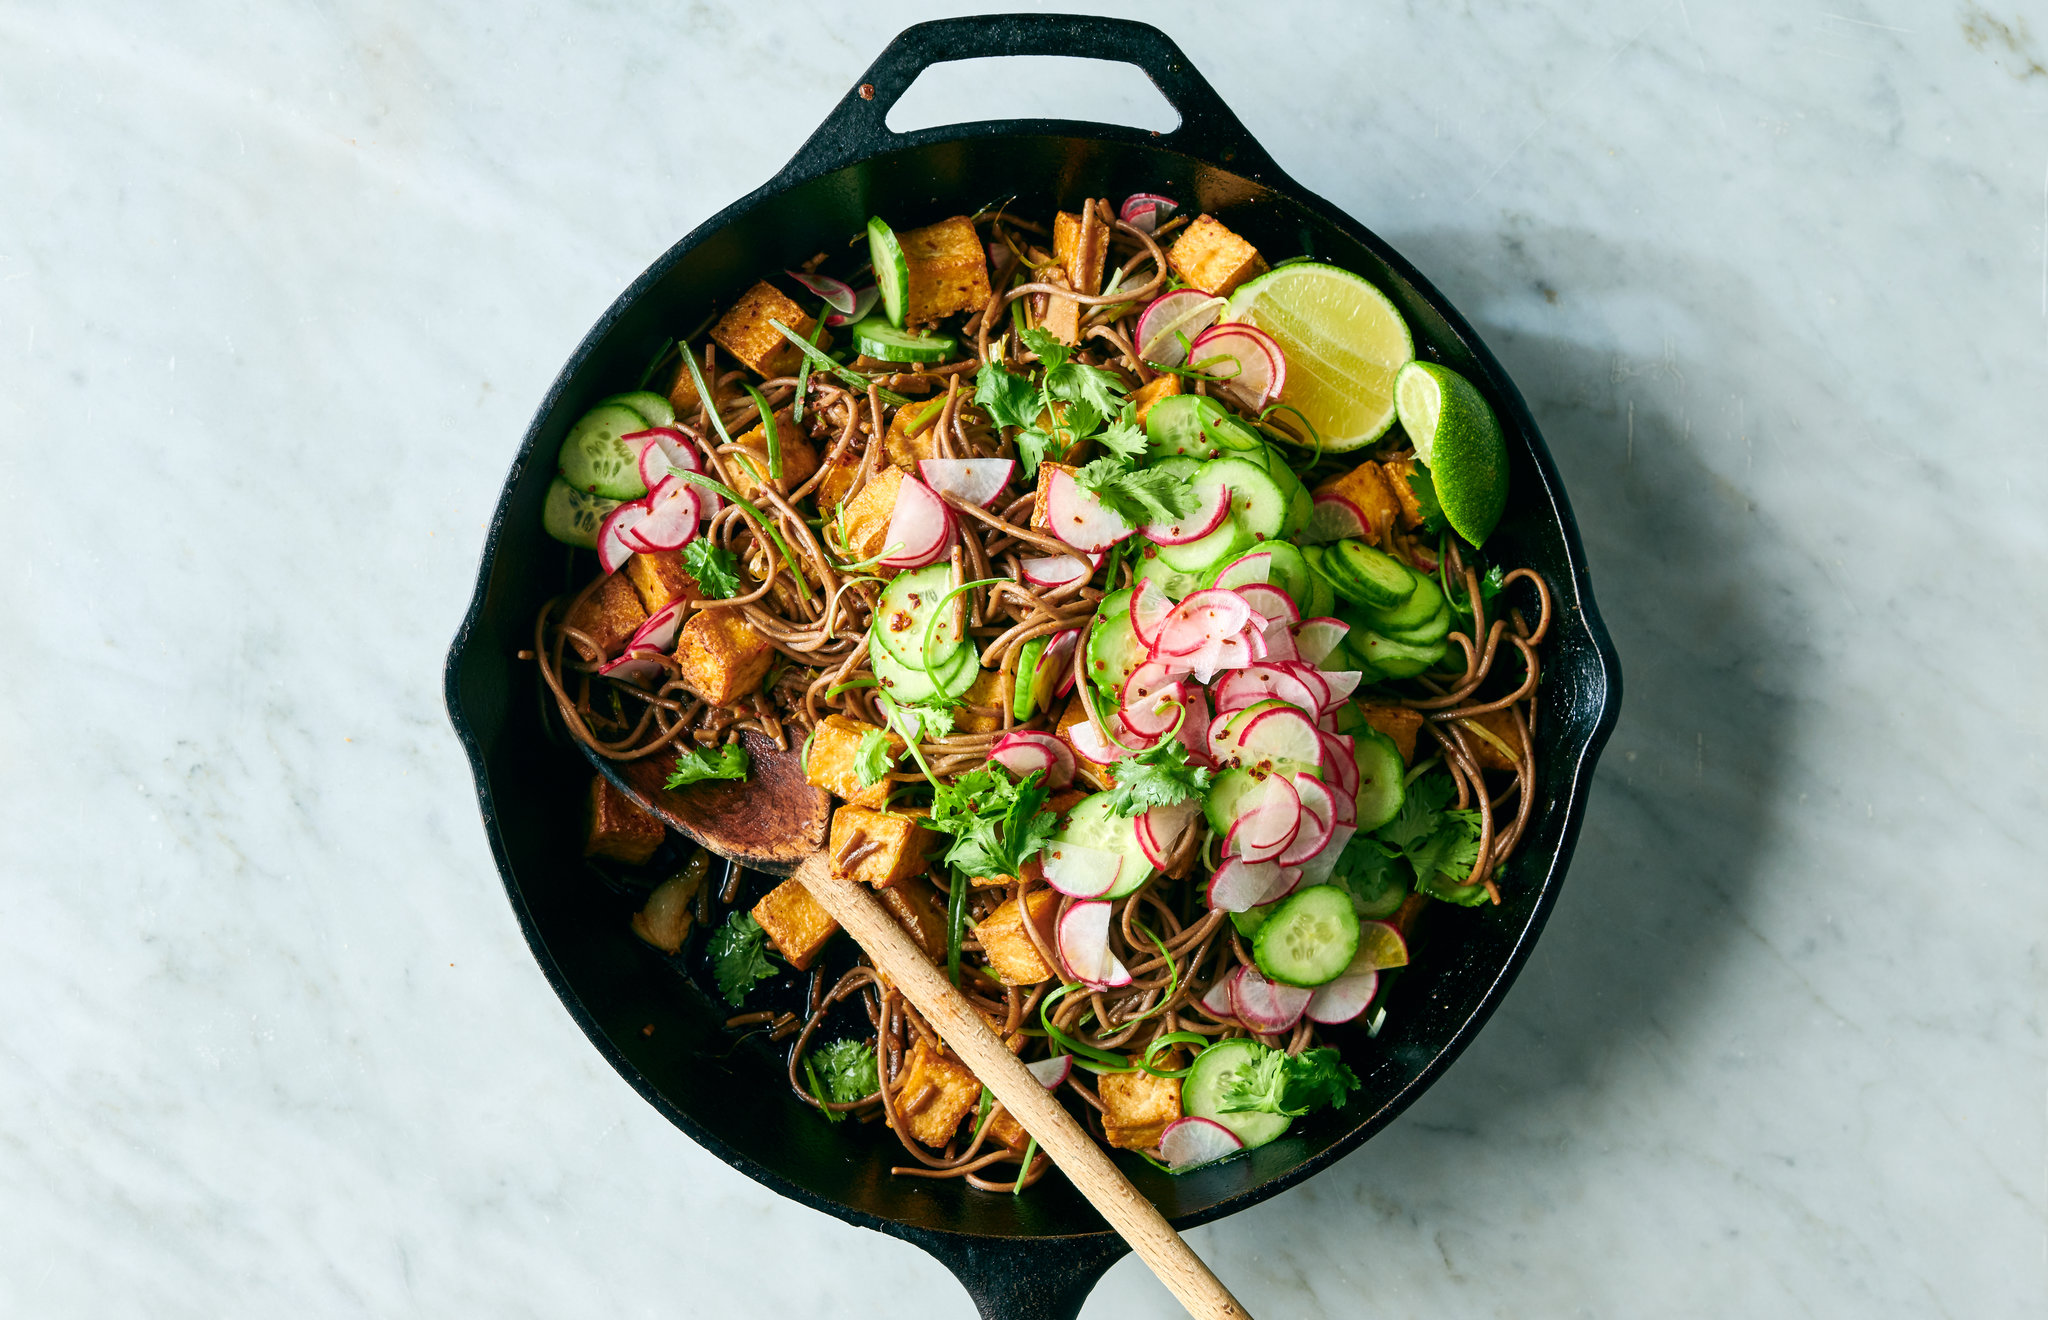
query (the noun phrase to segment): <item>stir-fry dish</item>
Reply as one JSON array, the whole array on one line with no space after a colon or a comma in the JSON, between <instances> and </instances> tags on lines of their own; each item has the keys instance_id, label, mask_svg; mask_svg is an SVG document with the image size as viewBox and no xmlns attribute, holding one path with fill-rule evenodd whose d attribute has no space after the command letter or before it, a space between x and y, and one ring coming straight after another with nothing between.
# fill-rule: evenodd
<instances>
[{"instance_id":1,"label":"stir-fry dish","mask_svg":"<svg viewBox=\"0 0 2048 1320\"><path fill-rule=\"evenodd\" d=\"M614 762L658 758L670 789L750 776L756 755L796 755L808 783L831 794L830 864L864 882L1048 1087L1059 1090L1102 1141L1181 1172L1268 1142L1359 1086L1343 1052L1371 1050L1419 919L1432 904L1497 904L1535 805L1538 663L1553 604L1538 573L1485 558L1507 497L1508 453L1494 412L1473 382L1418 355L1397 307L1367 279L1306 255L1273 261L1216 217L1143 194L1034 217L1001 205L900 231L878 217L844 247L760 280L662 352L633 389L597 403L569 429L543 519L553 537L596 553L594 575L540 612L531 653L567 733ZM647 871L658 847L666 861L632 926L740 1011L729 1023L786 1047L789 1084L824 1120L886 1124L910 1156L896 1172L1020 1192L1046 1170L1028 1136L797 883L710 885L711 859L666 843L661 824L601 776L590 790L588 854Z\"/></svg>"}]
</instances>

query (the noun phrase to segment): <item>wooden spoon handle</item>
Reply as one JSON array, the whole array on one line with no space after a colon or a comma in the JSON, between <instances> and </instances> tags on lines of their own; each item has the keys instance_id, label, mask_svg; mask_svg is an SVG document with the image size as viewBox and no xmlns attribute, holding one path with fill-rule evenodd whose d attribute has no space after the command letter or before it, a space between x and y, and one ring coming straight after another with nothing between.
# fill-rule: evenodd
<instances>
[{"instance_id":1,"label":"wooden spoon handle","mask_svg":"<svg viewBox=\"0 0 2048 1320\"><path fill-rule=\"evenodd\" d=\"M821 852L802 863L794 875L857 942L879 970L904 994L952 1049L1192 1315L1205 1320L1248 1320L1246 1311L1156 1209L1144 1198L1072 1115L1037 1081L947 978L910 939L860 882L834 875Z\"/></svg>"}]
</instances>

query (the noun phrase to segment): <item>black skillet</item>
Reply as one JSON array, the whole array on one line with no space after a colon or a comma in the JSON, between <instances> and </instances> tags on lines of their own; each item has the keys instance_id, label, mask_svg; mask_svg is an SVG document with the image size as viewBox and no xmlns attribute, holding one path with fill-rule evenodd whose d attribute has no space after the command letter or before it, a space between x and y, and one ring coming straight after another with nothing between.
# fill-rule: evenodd
<instances>
[{"instance_id":1,"label":"black skillet","mask_svg":"<svg viewBox=\"0 0 2048 1320\"><path fill-rule=\"evenodd\" d=\"M775 179L697 228L638 278L588 333L546 395L518 453L486 538L477 590L448 657L445 688L452 721L472 760L486 832L529 946L567 1008L611 1064L680 1129L735 1168L805 1205L922 1246L956 1273L986 1317L1041 1320L1075 1316L1096 1279L1127 1249L1069 1187L1052 1178L1021 1197L979 1194L963 1184L890 1178L894 1143L852 1123L829 1127L788 1094L779 1057L722 1031L726 1008L696 991L628 932L631 898L595 880L580 862L576 802L590 769L547 730L534 665L519 659L541 602L595 569L541 533L540 507L566 427L597 398L629 386L661 344L759 276L843 245L871 213L914 226L1014 195L1026 216L1093 197L1157 191L1220 217L1273 258L1308 252L1368 276L1400 306L1423 354L1473 377L1493 402L1509 436L1513 487L1507 515L1486 548L1494 560L1538 568L1555 588L1559 611L1539 696L1538 779L1534 819L1496 907L1436 911L1422 955L1395 985L1381 1036L1340 1041L1365 1086L1344 1110L1302 1122L1283 1140L1208 1170L1173 1178L1129 1157L1128 1174L1182 1230L1251 1206L1333 1163L1390 1122L1445 1070L1500 1003L1553 905L1577 835L1596 758L1618 715L1621 672L1593 601L1575 524L1551 460L1520 394L1468 324L1412 266L1363 226L1287 178L1165 34L1139 22L1061 15L998 15L918 24L899 35ZM1068 120L977 123L896 135L883 124L889 108L926 66L967 57L1055 55L1123 61L1144 70L1182 117L1170 134Z\"/></svg>"}]
</instances>

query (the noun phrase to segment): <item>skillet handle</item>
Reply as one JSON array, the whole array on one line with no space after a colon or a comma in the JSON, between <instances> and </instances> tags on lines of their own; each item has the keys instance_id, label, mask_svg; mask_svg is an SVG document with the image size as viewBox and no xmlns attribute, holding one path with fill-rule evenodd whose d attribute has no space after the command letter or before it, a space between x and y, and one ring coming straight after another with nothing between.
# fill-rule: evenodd
<instances>
[{"instance_id":1,"label":"skillet handle","mask_svg":"<svg viewBox=\"0 0 2048 1320\"><path fill-rule=\"evenodd\" d=\"M1147 141L1225 166L1235 173L1269 184L1289 184L1285 175L1173 40L1155 26L1132 20L1065 14L998 14L929 21L905 29L881 53L770 186L783 187L912 142L923 134L896 134L885 125L889 110L924 70L934 64L983 57L1052 56L1106 60L1131 64L1147 75L1182 119L1177 129L1162 135L1131 129L1123 130ZM958 125L929 131L954 135Z\"/></svg>"},{"instance_id":2,"label":"skillet handle","mask_svg":"<svg viewBox=\"0 0 2048 1320\"><path fill-rule=\"evenodd\" d=\"M1084 1239L967 1238L954 1235L918 1234L911 1238L955 1274L974 1302L981 1320L1077 1320L1090 1292L1110 1266L1129 1252L1129 1247L1113 1233Z\"/></svg>"}]
</instances>

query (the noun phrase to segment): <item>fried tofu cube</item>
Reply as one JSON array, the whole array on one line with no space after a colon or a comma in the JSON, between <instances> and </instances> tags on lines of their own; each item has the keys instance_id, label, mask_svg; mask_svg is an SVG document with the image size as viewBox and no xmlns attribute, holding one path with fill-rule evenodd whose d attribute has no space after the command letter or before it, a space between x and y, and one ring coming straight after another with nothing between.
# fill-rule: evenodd
<instances>
[{"instance_id":1,"label":"fried tofu cube","mask_svg":"<svg viewBox=\"0 0 2048 1320\"><path fill-rule=\"evenodd\" d=\"M964 734L978 734L994 732L1002 728L1002 705L1004 701L1004 676L1000 671L981 669L962 695L964 705L955 712L955 731Z\"/></svg>"},{"instance_id":2,"label":"fried tofu cube","mask_svg":"<svg viewBox=\"0 0 2048 1320\"><path fill-rule=\"evenodd\" d=\"M763 378L793 374L803 354L771 322L779 321L792 332L808 340L817 321L772 284L762 280L744 293L711 329L709 337L736 360ZM830 345L829 330L819 336L819 346Z\"/></svg>"},{"instance_id":3,"label":"fried tofu cube","mask_svg":"<svg viewBox=\"0 0 2048 1320\"><path fill-rule=\"evenodd\" d=\"M617 655L648 616L633 582L625 576L616 573L609 576L581 602L565 621L567 626L590 637L605 658Z\"/></svg>"},{"instance_id":4,"label":"fried tofu cube","mask_svg":"<svg viewBox=\"0 0 2048 1320\"><path fill-rule=\"evenodd\" d=\"M1405 762L1412 763L1419 733L1425 719L1423 712L1405 707L1375 705L1359 703L1357 708L1367 725L1391 739L1395 744Z\"/></svg>"},{"instance_id":5,"label":"fried tofu cube","mask_svg":"<svg viewBox=\"0 0 2048 1320\"><path fill-rule=\"evenodd\" d=\"M1039 465L1035 492L1028 525L1032 530L1049 533L1052 529L1048 508L1049 495L1054 473L1063 471L1071 475L1079 470L1075 467L1057 462L1047 461Z\"/></svg>"},{"instance_id":6,"label":"fried tofu cube","mask_svg":"<svg viewBox=\"0 0 2048 1320\"><path fill-rule=\"evenodd\" d=\"M825 464L826 471L815 490L814 496L819 512L829 517L837 518L842 503L852 491L859 477L862 465L861 455L855 454L842 454L838 458L830 460Z\"/></svg>"},{"instance_id":7,"label":"fried tofu cube","mask_svg":"<svg viewBox=\"0 0 2048 1320\"><path fill-rule=\"evenodd\" d=\"M829 716L817 726L806 753L806 781L854 805L878 810L886 805L893 784L885 778L864 787L860 782L856 767L860 746L870 733L882 733L892 755L900 755L905 747L902 738L877 726L839 714Z\"/></svg>"},{"instance_id":8,"label":"fried tofu cube","mask_svg":"<svg viewBox=\"0 0 2048 1320\"><path fill-rule=\"evenodd\" d=\"M666 392L669 401L679 418L687 418L698 410L703 401L687 364L683 362L679 352L674 375ZM700 370L704 374L707 384L715 386L713 369L705 365L705 354L693 351Z\"/></svg>"},{"instance_id":9,"label":"fried tofu cube","mask_svg":"<svg viewBox=\"0 0 2048 1320\"><path fill-rule=\"evenodd\" d=\"M1368 460L1348 472L1321 483L1315 490L1316 496L1333 495L1349 501L1358 509L1366 525L1365 539L1375 543L1381 541L1394 524L1401 508L1378 463Z\"/></svg>"},{"instance_id":10,"label":"fried tofu cube","mask_svg":"<svg viewBox=\"0 0 2048 1320\"><path fill-rule=\"evenodd\" d=\"M1400 523L1405 528L1413 528L1421 525L1424 519L1419 500L1409 480L1419 469L1411 458L1388 460L1381 464L1383 479L1400 505Z\"/></svg>"},{"instance_id":11,"label":"fried tofu cube","mask_svg":"<svg viewBox=\"0 0 2048 1320\"><path fill-rule=\"evenodd\" d=\"M1516 718L1510 711L1502 709L1484 713L1460 722L1478 725L1499 742L1500 746L1470 729L1465 731L1479 766L1484 770L1512 771L1516 768L1521 746L1521 736Z\"/></svg>"},{"instance_id":12,"label":"fried tofu cube","mask_svg":"<svg viewBox=\"0 0 2048 1320\"><path fill-rule=\"evenodd\" d=\"M760 687L775 653L770 641L749 624L742 608L726 605L696 612L681 628L675 651L683 683L694 693L713 706L731 706Z\"/></svg>"},{"instance_id":13,"label":"fried tofu cube","mask_svg":"<svg viewBox=\"0 0 2048 1320\"><path fill-rule=\"evenodd\" d=\"M992 292L988 275L986 252L970 218L960 215L922 228L898 232L897 238L908 265L909 279L905 311L906 324L926 326L954 313L978 311L990 301Z\"/></svg>"},{"instance_id":14,"label":"fried tofu cube","mask_svg":"<svg viewBox=\"0 0 2048 1320\"><path fill-rule=\"evenodd\" d=\"M784 495L795 489L817 471L819 455L808 437L792 421L787 410L776 417L777 445L780 452L782 476L775 488ZM726 454L733 488L744 498L755 499L770 472L766 429L761 425L735 438L734 444L749 452L744 456Z\"/></svg>"},{"instance_id":15,"label":"fried tofu cube","mask_svg":"<svg viewBox=\"0 0 2048 1320\"><path fill-rule=\"evenodd\" d=\"M1038 319L1041 327L1063 343L1070 346L1078 345L1080 337L1081 304L1073 298L1056 294L1038 295L1040 303ZM1071 284L1057 268L1049 268L1039 273L1040 282L1063 288L1070 288Z\"/></svg>"},{"instance_id":16,"label":"fried tofu cube","mask_svg":"<svg viewBox=\"0 0 2048 1320\"><path fill-rule=\"evenodd\" d=\"M678 599L688 600L705 599L701 587L685 567L682 550L632 554L627 560L624 569L647 614L651 615Z\"/></svg>"},{"instance_id":17,"label":"fried tofu cube","mask_svg":"<svg viewBox=\"0 0 2048 1320\"><path fill-rule=\"evenodd\" d=\"M828 846L834 872L882 888L922 875L927 867L927 855L937 843L939 837L919 823L928 812L920 807L891 813L850 805L837 808L833 815Z\"/></svg>"},{"instance_id":18,"label":"fried tofu cube","mask_svg":"<svg viewBox=\"0 0 2048 1320\"><path fill-rule=\"evenodd\" d=\"M1081 213L1057 212L1054 226L1054 255L1066 273L1069 284L1078 292L1092 296L1101 293L1108 246L1109 231L1091 205Z\"/></svg>"},{"instance_id":19,"label":"fried tofu cube","mask_svg":"<svg viewBox=\"0 0 2048 1320\"><path fill-rule=\"evenodd\" d=\"M922 460L940 457L936 423L945 406L945 399L941 397L906 404L897 408L888 425L884 438L884 456L889 463L912 476L919 475L918 463Z\"/></svg>"},{"instance_id":20,"label":"fried tofu cube","mask_svg":"<svg viewBox=\"0 0 2048 1320\"><path fill-rule=\"evenodd\" d=\"M1109 765L1091 760L1076 744L1072 730L1087 720L1086 710L1082 704L1080 693L1076 691L1057 723L1055 733L1067 743L1075 758L1077 778L1099 791L1113 787L1115 783L1114 775Z\"/></svg>"},{"instance_id":21,"label":"fried tofu cube","mask_svg":"<svg viewBox=\"0 0 2048 1320\"><path fill-rule=\"evenodd\" d=\"M797 970L805 970L839 928L838 923L798 880L793 877L780 883L757 903L751 913L777 951Z\"/></svg>"},{"instance_id":22,"label":"fried tofu cube","mask_svg":"<svg viewBox=\"0 0 2048 1320\"><path fill-rule=\"evenodd\" d=\"M1169 266L1186 284L1218 296L1227 296L1243 283L1268 269L1256 248L1208 214L1202 214L1180 235L1168 253Z\"/></svg>"},{"instance_id":23,"label":"fried tofu cube","mask_svg":"<svg viewBox=\"0 0 2048 1320\"><path fill-rule=\"evenodd\" d=\"M931 1049L920 1035L907 1056L896 1103L896 1112L905 1123L911 1136L931 1148L942 1148L955 1134L963 1120L977 1107L982 1084L961 1061Z\"/></svg>"},{"instance_id":24,"label":"fried tofu cube","mask_svg":"<svg viewBox=\"0 0 2048 1320\"><path fill-rule=\"evenodd\" d=\"M1022 900L1008 899L973 928L990 965L1006 985L1032 986L1056 976L1056 971L1039 952L1024 924L1028 918L1048 948L1054 945L1054 921L1059 905L1059 893L1044 887L1028 890Z\"/></svg>"},{"instance_id":25,"label":"fried tofu cube","mask_svg":"<svg viewBox=\"0 0 2048 1320\"><path fill-rule=\"evenodd\" d=\"M1128 1073L1103 1073L1097 1080L1097 1093L1103 1104L1102 1118L1108 1143L1119 1148L1139 1150L1155 1147L1165 1126L1182 1116L1180 1078L1155 1077L1141 1070ZM1163 1068L1179 1068L1183 1061L1170 1055Z\"/></svg>"},{"instance_id":26,"label":"fried tofu cube","mask_svg":"<svg viewBox=\"0 0 2048 1320\"><path fill-rule=\"evenodd\" d=\"M666 829L659 819L636 804L602 774L593 777L586 816L584 856L605 858L636 866L647 862L663 841Z\"/></svg>"},{"instance_id":27,"label":"fried tofu cube","mask_svg":"<svg viewBox=\"0 0 2048 1320\"><path fill-rule=\"evenodd\" d=\"M1166 374L1158 377L1135 391L1131 397L1135 407L1135 420L1142 425L1152 406L1162 399L1182 393L1182 377L1172 374Z\"/></svg>"},{"instance_id":28,"label":"fried tofu cube","mask_svg":"<svg viewBox=\"0 0 2048 1320\"><path fill-rule=\"evenodd\" d=\"M915 878L880 890L878 896L883 906L927 956L935 961L942 960L947 950L946 917L938 891L928 880Z\"/></svg>"},{"instance_id":29,"label":"fried tofu cube","mask_svg":"<svg viewBox=\"0 0 2048 1320\"><path fill-rule=\"evenodd\" d=\"M1022 1154L1032 1140L1022 1125L998 1103L992 1110L986 1134L986 1140Z\"/></svg>"},{"instance_id":30,"label":"fried tofu cube","mask_svg":"<svg viewBox=\"0 0 2048 1320\"><path fill-rule=\"evenodd\" d=\"M872 480L853 494L840 511L841 540L847 555L854 561L865 561L879 556L886 547L886 535L904 474L898 467L886 466L879 469Z\"/></svg>"}]
</instances>

